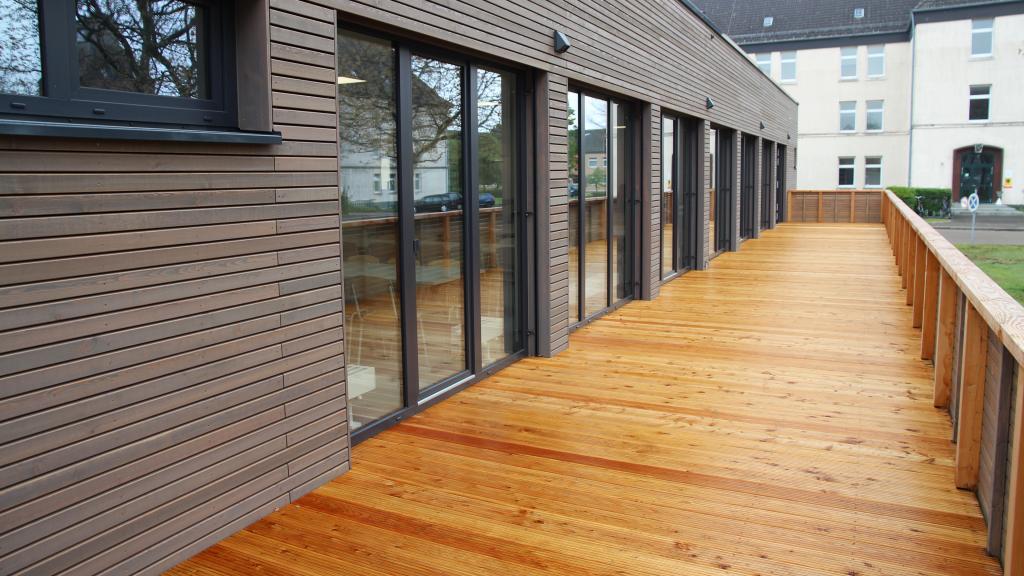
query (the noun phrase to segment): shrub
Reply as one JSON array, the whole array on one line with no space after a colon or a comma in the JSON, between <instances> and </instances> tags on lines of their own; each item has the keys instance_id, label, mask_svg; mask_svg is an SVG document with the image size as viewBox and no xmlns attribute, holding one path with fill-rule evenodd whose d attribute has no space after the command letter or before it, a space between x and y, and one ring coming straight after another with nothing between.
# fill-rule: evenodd
<instances>
[{"instance_id":1,"label":"shrub","mask_svg":"<svg viewBox=\"0 0 1024 576\"><path fill-rule=\"evenodd\" d=\"M922 216L947 216L951 200L951 189L941 188L888 187L891 191L904 201L907 205L916 211ZM919 211L917 197L921 197L921 206Z\"/></svg>"}]
</instances>

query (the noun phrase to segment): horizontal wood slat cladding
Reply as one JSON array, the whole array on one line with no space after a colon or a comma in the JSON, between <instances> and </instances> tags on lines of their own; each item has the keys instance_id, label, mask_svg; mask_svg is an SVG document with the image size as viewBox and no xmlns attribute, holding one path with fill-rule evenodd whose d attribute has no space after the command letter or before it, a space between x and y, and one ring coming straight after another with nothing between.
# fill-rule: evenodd
<instances>
[{"instance_id":1,"label":"horizontal wood slat cladding","mask_svg":"<svg viewBox=\"0 0 1024 576\"><path fill-rule=\"evenodd\" d=\"M156 574L349 468L344 362L335 98L334 9L300 0L270 0L273 121L286 137L281 146L98 141L0 136L0 574Z\"/></svg>"}]
</instances>

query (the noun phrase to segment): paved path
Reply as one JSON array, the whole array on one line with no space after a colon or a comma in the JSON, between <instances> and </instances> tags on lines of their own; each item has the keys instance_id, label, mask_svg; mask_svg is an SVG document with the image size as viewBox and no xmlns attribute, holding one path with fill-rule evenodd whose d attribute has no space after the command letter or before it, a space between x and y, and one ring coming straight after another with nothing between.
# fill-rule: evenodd
<instances>
[{"instance_id":1,"label":"paved path","mask_svg":"<svg viewBox=\"0 0 1024 576\"><path fill-rule=\"evenodd\" d=\"M1024 245L1024 230L1014 231L982 230L976 230L975 235L975 244ZM936 228L946 239L955 244L965 244L970 242L970 230L952 229L942 229Z\"/></svg>"}]
</instances>

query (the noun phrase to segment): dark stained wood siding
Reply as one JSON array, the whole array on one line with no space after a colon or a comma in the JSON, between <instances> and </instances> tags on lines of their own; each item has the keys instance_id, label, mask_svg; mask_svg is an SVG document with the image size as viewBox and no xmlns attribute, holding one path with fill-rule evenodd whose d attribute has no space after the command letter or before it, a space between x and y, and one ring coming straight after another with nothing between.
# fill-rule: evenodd
<instances>
[{"instance_id":1,"label":"dark stained wood siding","mask_svg":"<svg viewBox=\"0 0 1024 576\"><path fill-rule=\"evenodd\" d=\"M272 121L287 141L279 146L94 141L0 137L0 540L0 573L69 574L157 573L346 470L349 465L345 390L335 100L335 11L300 0L270 0Z\"/></svg>"},{"instance_id":2,"label":"dark stained wood siding","mask_svg":"<svg viewBox=\"0 0 1024 576\"><path fill-rule=\"evenodd\" d=\"M659 106L653 105L650 111L650 138L649 142L650 158L650 176L649 213L640 215L648 222L649 226L646 230L646 234L649 239L649 282L650 288L648 297L652 299L658 296L660 289L662 269L661 207L662 191L662 111ZM673 240L669 236L664 242L669 243Z\"/></svg>"}]
</instances>

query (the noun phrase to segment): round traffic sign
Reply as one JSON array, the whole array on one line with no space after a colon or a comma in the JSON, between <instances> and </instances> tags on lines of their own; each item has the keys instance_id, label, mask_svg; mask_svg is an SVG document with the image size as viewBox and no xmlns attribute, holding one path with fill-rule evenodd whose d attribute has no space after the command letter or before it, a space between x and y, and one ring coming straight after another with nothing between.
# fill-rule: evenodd
<instances>
[{"instance_id":1,"label":"round traffic sign","mask_svg":"<svg viewBox=\"0 0 1024 576\"><path fill-rule=\"evenodd\" d=\"M980 199L976 192L970 195L968 199L968 208L972 213L977 211L978 207L979 207Z\"/></svg>"}]
</instances>

